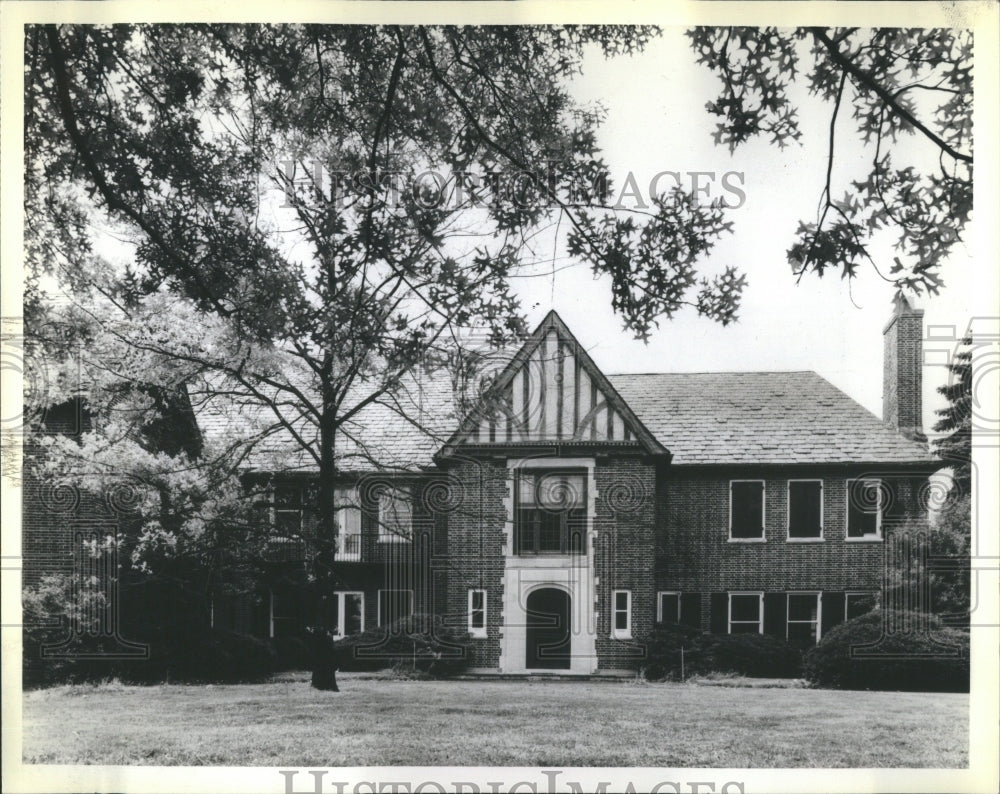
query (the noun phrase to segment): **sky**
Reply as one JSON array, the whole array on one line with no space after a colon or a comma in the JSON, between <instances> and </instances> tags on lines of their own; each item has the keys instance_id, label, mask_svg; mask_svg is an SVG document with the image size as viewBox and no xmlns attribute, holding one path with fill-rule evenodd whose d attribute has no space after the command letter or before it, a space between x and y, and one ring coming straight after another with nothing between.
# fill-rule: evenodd
<instances>
[{"instance_id":1,"label":"sky","mask_svg":"<svg viewBox=\"0 0 1000 794\"><path fill-rule=\"evenodd\" d=\"M605 372L660 372L814 370L881 417L883 328L890 315L893 288L868 267L850 285L832 272L821 279L809 273L797 284L785 257L799 220L814 220L825 174L831 107L801 91L794 95L800 102L801 143L782 150L756 140L732 154L710 138L716 122L704 105L718 94L715 79L706 67L697 65L681 28L667 28L641 55L606 60L596 52L586 59L583 74L573 85L574 95L582 101L602 103L608 114L598 139L617 185L631 172L644 193L652 176L661 171L714 171L711 196L724 195L719 181L724 172L742 172L746 203L731 212L735 230L707 258L710 273L734 264L749 276L738 321L727 328L687 310L662 323L646 345L629 336L610 307L610 278L595 279L589 266L570 265L561 246L555 246L555 274L520 280L517 287L532 326L554 308ZM954 346L950 339L963 333L984 295L996 295L997 274L977 266L968 247L959 244L943 272L946 287L939 296L917 300L936 338L925 342L925 360L940 362ZM841 112L834 169L834 195L842 194L850 178L860 178L867 154L847 113ZM948 378L944 367L937 363L924 369L924 427L932 427L935 409L944 405L935 389ZM903 144L917 163L931 154L912 144ZM553 256L553 244L540 245L539 255ZM887 272L892 250L888 244L882 250ZM552 272L552 262L539 266L539 273Z\"/></svg>"},{"instance_id":2,"label":"sky","mask_svg":"<svg viewBox=\"0 0 1000 794\"><path fill-rule=\"evenodd\" d=\"M583 74L572 83L572 94L582 103L600 103L607 113L597 141L617 187L631 174L644 199L649 199L651 178L664 171L679 172L689 189L695 171L711 197L737 198L722 185L725 177L745 193L745 202L729 214L735 226L705 260L704 272L713 274L732 264L748 276L738 322L725 327L688 309L661 323L645 344L631 337L611 308L610 278L595 278L590 267L567 256L564 223L558 240L551 234L538 235L534 257L542 261L527 278L513 279L531 328L555 308L605 373L814 370L881 417L883 328L890 314L893 287L868 267L850 284L831 271L822 279L810 273L797 283L785 256L800 220L814 220L826 170L830 107L795 85L789 92L800 110L801 141L782 150L758 139L732 153L711 141L716 122L704 105L719 93L715 76L696 62L682 27L667 27L640 55L605 59L595 47L584 60ZM944 362L975 312L975 298L997 293L997 273L977 266L967 246L958 245L944 271L946 287L938 297L918 299L927 326L940 326L936 340L924 342L927 361ZM848 113L840 113L833 183L835 196L842 194L851 178L861 178L872 155L859 141ZM935 390L949 378L940 363L924 367L924 430L930 430L935 420L934 411L945 404ZM906 142L899 148L918 163L936 162L936 150ZM106 255L123 255L118 239L108 237ZM880 250L888 269L893 251L887 244ZM673 184L670 176L659 180L660 192ZM281 227L289 211L274 218Z\"/></svg>"}]
</instances>

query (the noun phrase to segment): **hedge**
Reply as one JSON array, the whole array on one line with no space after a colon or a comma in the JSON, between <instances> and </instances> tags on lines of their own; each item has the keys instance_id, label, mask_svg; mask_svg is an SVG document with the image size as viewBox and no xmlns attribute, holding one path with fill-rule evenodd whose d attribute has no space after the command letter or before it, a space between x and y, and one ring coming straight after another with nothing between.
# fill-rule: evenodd
<instances>
[{"instance_id":1,"label":"hedge","mask_svg":"<svg viewBox=\"0 0 1000 794\"><path fill-rule=\"evenodd\" d=\"M684 649L684 676L717 672L733 673L751 677L771 677L794 678L802 676L802 654L798 649L781 639L766 634L709 634L688 627L674 625L656 628L645 638L646 657L643 669L644 674L648 680L681 679L681 649Z\"/></svg>"},{"instance_id":2,"label":"hedge","mask_svg":"<svg viewBox=\"0 0 1000 794\"><path fill-rule=\"evenodd\" d=\"M875 611L837 626L822 638L819 644L806 654L804 664L805 676L810 683L821 686L849 689L968 692L969 688L969 636L967 632L943 626L938 619L913 613ZM884 631L884 625L895 626L894 631Z\"/></svg>"},{"instance_id":3,"label":"hedge","mask_svg":"<svg viewBox=\"0 0 1000 794\"><path fill-rule=\"evenodd\" d=\"M190 683L226 683L265 681L277 668L277 654L267 642L251 636L223 630L192 628L188 631L159 634L143 638L148 646L149 658L116 658L113 654L120 649L112 638L78 637L68 646L61 649L59 658L45 660L41 656L41 644L53 642L51 637L39 637L36 633L26 632L23 653L24 686L32 687L71 682L89 682L116 679L129 683L149 684L165 682ZM86 654L96 655L101 653L110 654L104 658L79 658Z\"/></svg>"}]
</instances>

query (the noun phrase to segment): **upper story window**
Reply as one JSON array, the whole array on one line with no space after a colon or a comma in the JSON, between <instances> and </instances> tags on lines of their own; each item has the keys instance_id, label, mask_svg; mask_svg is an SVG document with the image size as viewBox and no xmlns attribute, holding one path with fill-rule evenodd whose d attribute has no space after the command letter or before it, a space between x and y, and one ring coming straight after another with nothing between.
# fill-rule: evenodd
<instances>
[{"instance_id":1,"label":"upper story window","mask_svg":"<svg viewBox=\"0 0 1000 794\"><path fill-rule=\"evenodd\" d=\"M858 540L876 540L881 538L883 512L885 508L882 480L873 478L847 480L847 538Z\"/></svg>"},{"instance_id":2,"label":"upper story window","mask_svg":"<svg viewBox=\"0 0 1000 794\"><path fill-rule=\"evenodd\" d=\"M732 480L730 484L730 540L764 540L764 480Z\"/></svg>"},{"instance_id":3,"label":"upper story window","mask_svg":"<svg viewBox=\"0 0 1000 794\"><path fill-rule=\"evenodd\" d=\"M586 550L586 473L548 470L519 470L515 477L515 548L517 554L583 554Z\"/></svg>"},{"instance_id":4,"label":"upper story window","mask_svg":"<svg viewBox=\"0 0 1000 794\"><path fill-rule=\"evenodd\" d=\"M379 496L378 507L378 542L409 542L412 538L412 517L411 498L409 489L401 487L395 487L381 491Z\"/></svg>"},{"instance_id":5,"label":"upper story window","mask_svg":"<svg viewBox=\"0 0 1000 794\"><path fill-rule=\"evenodd\" d=\"M789 480L788 485L788 539L823 539L823 480Z\"/></svg>"},{"instance_id":6,"label":"upper story window","mask_svg":"<svg viewBox=\"0 0 1000 794\"><path fill-rule=\"evenodd\" d=\"M343 487L335 489L335 519L338 527L337 550L336 554L338 559L345 560L356 560L360 558L362 516L357 489L353 487Z\"/></svg>"},{"instance_id":7,"label":"upper story window","mask_svg":"<svg viewBox=\"0 0 1000 794\"><path fill-rule=\"evenodd\" d=\"M300 485L281 484L274 487L273 510L275 533L282 537L297 537L301 535L304 524L304 515L308 507L306 489Z\"/></svg>"}]
</instances>

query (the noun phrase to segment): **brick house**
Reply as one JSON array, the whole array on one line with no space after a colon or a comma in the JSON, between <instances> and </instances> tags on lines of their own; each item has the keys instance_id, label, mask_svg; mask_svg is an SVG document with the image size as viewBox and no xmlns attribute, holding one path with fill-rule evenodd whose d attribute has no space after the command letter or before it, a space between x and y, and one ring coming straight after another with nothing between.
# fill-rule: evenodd
<instances>
[{"instance_id":1,"label":"brick house","mask_svg":"<svg viewBox=\"0 0 1000 794\"><path fill-rule=\"evenodd\" d=\"M370 430L363 455L344 443L337 573L343 584L316 618L286 594L271 593L265 631L274 637L317 619L344 635L413 611L439 613L474 636L473 667L507 673L544 670L583 674L629 668L642 653L640 638L658 623L679 622L718 632L767 632L804 644L814 643L832 626L869 607L882 585L884 538L894 522L921 512L921 489L935 465L920 434L922 312L899 300L885 329L884 423L814 372L603 374L555 312L548 315L459 422L455 418L450 382L426 383L409 396L421 421L407 425L396 413L375 410L360 424ZM275 490L274 525L308 522L308 486L293 480Z\"/></svg>"},{"instance_id":2,"label":"brick house","mask_svg":"<svg viewBox=\"0 0 1000 794\"><path fill-rule=\"evenodd\" d=\"M472 668L502 673L547 672L586 674L630 669L642 655L641 638L658 623L682 623L717 632L767 632L804 645L815 643L832 626L868 609L882 587L884 540L893 523L922 512L923 485L940 464L930 456L920 430L922 312L899 299L884 330L884 422L813 372L607 374L600 370L556 313L551 311L516 353L503 362L480 397L456 409L453 382L433 377L395 397L403 411L372 404L338 448L340 472L335 588L319 605L306 603L300 583L309 555L300 541L314 523L308 460L275 480L266 518L274 524L276 553L285 573L255 603L218 594L210 605L212 625L280 639L321 623L342 637L413 612L436 612L474 636ZM206 435L243 420L222 410L199 418ZM265 474L282 444L277 438L257 451L251 469Z\"/></svg>"}]
</instances>

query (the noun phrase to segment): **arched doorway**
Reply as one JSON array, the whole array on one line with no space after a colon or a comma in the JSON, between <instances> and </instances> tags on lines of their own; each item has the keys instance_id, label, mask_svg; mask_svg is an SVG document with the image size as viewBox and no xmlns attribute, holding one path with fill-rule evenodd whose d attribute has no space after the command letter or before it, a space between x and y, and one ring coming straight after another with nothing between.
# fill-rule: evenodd
<instances>
[{"instance_id":1,"label":"arched doorway","mask_svg":"<svg viewBox=\"0 0 1000 794\"><path fill-rule=\"evenodd\" d=\"M546 587L531 591L527 598L526 659L525 665L527 669L571 669L570 595L565 591L557 588Z\"/></svg>"}]
</instances>

